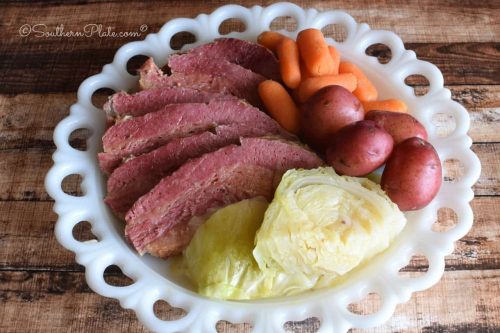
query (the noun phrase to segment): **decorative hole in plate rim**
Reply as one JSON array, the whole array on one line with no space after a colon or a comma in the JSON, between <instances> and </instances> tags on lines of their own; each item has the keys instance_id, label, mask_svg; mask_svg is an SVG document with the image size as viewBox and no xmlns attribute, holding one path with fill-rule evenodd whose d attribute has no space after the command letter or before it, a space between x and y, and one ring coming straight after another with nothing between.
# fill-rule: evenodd
<instances>
[{"instance_id":1,"label":"decorative hole in plate rim","mask_svg":"<svg viewBox=\"0 0 500 333\"><path fill-rule=\"evenodd\" d=\"M118 299L123 308L134 310L142 323L150 330L165 332L216 332L217 323L224 321L232 323L248 323L254 332L283 332L285 323L295 322L314 317L319 321L319 332L344 332L353 327L366 328L381 324L390 318L397 304L408 301L413 293L430 287L439 281L444 271L444 257L454 251L453 243L467 233L471 227L473 218L469 202L475 197L471 188L480 175L480 162L470 148L472 141L467 135L470 121L466 110L451 99L450 90L443 88L443 75L433 64L416 59L415 52L406 50L400 38L390 31L371 30L367 24L357 22L345 12L333 10L320 12L314 9L303 9L291 3L278 3L265 7L246 8L236 5L226 5L209 14L201 14L194 18L177 18L166 23L158 33L148 35L145 40L127 43L118 50L112 63L104 66L102 72L86 79L78 88L78 102L71 106L69 115L58 124L54 132L54 139L57 149L53 155L54 164L46 177L45 184L48 192L55 201L54 211L59 215L55 230L57 239L63 246L76 253L76 261L86 267L86 281L94 291L104 296ZM187 283L175 277L169 270L169 262L148 256L141 257L128 245L123 235L123 224L110 213L104 203L105 183L97 164L96 154L102 149L101 137L105 129L105 114L91 102L93 93L99 89L130 90L137 83L137 77L127 71L128 60L139 55L151 55L160 66L164 65L168 55L177 51L172 49L171 38L180 32L186 32L193 36L180 50L184 50L209 42L221 36L219 26L228 20L237 20L245 25L245 31L232 31L223 36L255 41L260 32L270 29L270 25L278 17L285 17L296 22L294 31L278 30L293 38L303 29L339 25L346 29L342 43L327 37L327 41L338 48L344 59L356 63L379 89L380 98L400 98L407 103L410 113L420 120L430 133L437 133L434 114L448 109L455 122L453 132L446 136L430 135L429 141L434 145L442 161L449 159L459 159L463 167L461 177L453 182L445 182L434 200L422 210L406 213L408 220L407 226L387 251L377 256L368 264L353 271L346 280L339 283L336 287L288 297L250 301L222 301L205 298L192 291ZM400 276L399 272L416 252L427 257L428 267L425 273L415 277ZM452 229L438 233L431 229L441 207L453 208L455 224ZM374 292L378 297L376 311L367 315L349 312L349 305ZM117 265L134 282L125 286L111 286L103 278L107 266ZM171 307L185 309L185 315L175 320L161 320L155 313L155 304L160 300L167 302ZM81 174L83 195L78 197L67 194L61 189L62 179L71 174ZM73 237L73 227L82 221L91 221L93 232L100 241L80 242ZM423 75L429 82L428 92L422 96L415 96L413 89L404 83L408 75ZM87 140L87 149L83 151L73 148L69 142L71 133L81 127L93 132ZM391 60L382 65L376 57L366 55L365 50L375 44L382 44L390 48Z\"/></svg>"}]
</instances>

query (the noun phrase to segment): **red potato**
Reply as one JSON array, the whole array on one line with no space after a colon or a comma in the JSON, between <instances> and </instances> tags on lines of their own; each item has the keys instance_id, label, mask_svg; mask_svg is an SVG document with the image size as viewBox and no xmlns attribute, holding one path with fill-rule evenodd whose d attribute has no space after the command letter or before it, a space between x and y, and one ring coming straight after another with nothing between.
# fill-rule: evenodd
<instances>
[{"instance_id":1,"label":"red potato","mask_svg":"<svg viewBox=\"0 0 500 333\"><path fill-rule=\"evenodd\" d=\"M314 147L322 151L325 149L329 142L329 137L346 125L363 119L364 115L364 110L359 100L350 92L346 89L340 86L332 85L321 89L311 97L302 105L301 122L302 133L305 141Z\"/></svg>"},{"instance_id":2,"label":"red potato","mask_svg":"<svg viewBox=\"0 0 500 333\"><path fill-rule=\"evenodd\" d=\"M364 120L345 126L333 135L330 141L330 145L327 149L326 154L327 163L333 167L335 171L341 174L351 176L360 176L365 175L373 171L382 165L386 160L390 154L393 148L393 139L385 130L372 121Z\"/></svg>"},{"instance_id":3,"label":"red potato","mask_svg":"<svg viewBox=\"0 0 500 333\"><path fill-rule=\"evenodd\" d=\"M386 192L390 199L397 204L401 211L417 210L426 206L435 197L439 190L442 183L442 169L439 157L432 145L426 141L419 138L414 137L405 140L394 147L393 151L387 162L382 175L381 184L382 189Z\"/></svg>"},{"instance_id":4,"label":"red potato","mask_svg":"<svg viewBox=\"0 0 500 333\"><path fill-rule=\"evenodd\" d=\"M406 113L373 110L368 112L365 116L365 119L374 121L388 132L393 137L395 144L397 144L411 137L418 137L427 140L427 133L423 125L416 119L412 116Z\"/></svg>"}]
</instances>

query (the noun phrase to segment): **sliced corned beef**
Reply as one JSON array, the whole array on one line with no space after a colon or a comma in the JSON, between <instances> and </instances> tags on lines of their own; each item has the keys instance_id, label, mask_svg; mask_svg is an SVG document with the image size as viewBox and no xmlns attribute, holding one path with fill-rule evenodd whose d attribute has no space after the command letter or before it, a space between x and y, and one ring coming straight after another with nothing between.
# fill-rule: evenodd
<instances>
[{"instance_id":1,"label":"sliced corned beef","mask_svg":"<svg viewBox=\"0 0 500 333\"><path fill-rule=\"evenodd\" d=\"M189 159L200 156L205 153L211 152L228 145L238 143L240 137L254 137L270 135L279 135L283 132L276 123L242 123L217 126L213 132L209 131L182 138L175 139L163 146L143 155L130 159L114 170L107 182L107 194L105 201L108 205L117 215L122 216L130 209L135 201L150 190L163 178L179 167Z\"/></svg>"},{"instance_id":2,"label":"sliced corned beef","mask_svg":"<svg viewBox=\"0 0 500 333\"><path fill-rule=\"evenodd\" d=\"M258 84L267 78L263 76L253 72L240 66L229 62L225 60L203 59L194 66L188 72L173 72L172 75L165 75L154 63L152 59L148 59L139 71L140 77L140 85L141 89L148 89L177 86L178 87L186 87L209 92L218 92L224 94L231 94L239 98L245 99L251 104L258 107L262 106L258 93Z\"/></svg>"},{"instance_id":3,"label":"sliced corned beef","mask_svg":"<svg viewBox=\"0 0 500 333\"><path fill-rule=\"evenodd\" d=\"M258 44L234 38L222 38L207 44L194 48L183 54L176 54L171 56L168 63L173 72L178 72L187 73L193 68L198 67L199 63L203 63L201 59L210 59L225 60L243 67L268 78L278 81L280 80L280 75L279 64L275 56L266 48Z\"/></svg>"},{"instance_id":4,"label":"sliced corned beef","mask_svg":"<svg viewBox=\"0 0 500 333\"><path fill-rule=\"evenodd\" d=\"M138 70L139 78L139 86L141 90L145 90L163 87L174 86L176 85L168 80L168 76L155 64L154 59L150 57L144 63Z\"/></svg>"},{"instance_id":5,"label":"sliced corned beef","mask_svg":"<svg viewBox=\"0 0 500 333\"><path fill-rule=\"evenodd\" d=\"M135 117L144 115L148 113L156 111L168 104L189 103L205 103L214 100L234 99L235 97L231 95L204 91L186 87L173 86L141 91L134 94L129 94L123 91L114 94L110 98L104 105L103 109L110 118L122 118L126 116L131 116Z\"/></svg>"},{"instance_id":6,"label":"sliced corned beef","mask_svg":"<svg viewBox=\"0 0 500 333\"><path fill-rule=\"evenodd\" d=\"M170 244L179 244L178 240L172 240L164 237L177 226L186 225L193 217L204 215L209 209L221 207L245 199L258 196L263 196L270 200L283 173L290 168L313 168L323 164L322 160L314 153L303 147L290 141L266 138L241 138L241 146L230 145L187 162L171 175L164 178L147 194L138 199L126 215L126 235L140 254L148 252L148 244L155 244L155 248L161 248L162 253L150 253L165 257L180 251L188 242L170 248ZM164 238L160 247L156 242L162 236Z\"/></svg>"},{"instance_id":7,"label":"sliced corned beef","mask_svg":"<svg viewBox=\"0 0 500 333\"><path fill-rule=\"evenodd\" d=\"M104 172L109 173L126 158L146 153L176 138L183 137L213 129L219 125L238 123L245 123L266 124L270 126L277 126L275 121L258 109L240 100L224 100L220 101L212 101L208 103L188 103L167 105L159 111L118 123L107 130L102 138L104 151L98 155L100 167Z\"/></svg>"}]
</instances>

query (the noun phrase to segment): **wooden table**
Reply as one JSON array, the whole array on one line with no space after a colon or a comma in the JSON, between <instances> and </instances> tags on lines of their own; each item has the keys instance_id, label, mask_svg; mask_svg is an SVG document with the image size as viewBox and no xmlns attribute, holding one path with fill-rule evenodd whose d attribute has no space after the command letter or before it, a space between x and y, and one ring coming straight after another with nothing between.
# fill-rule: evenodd
<instances>
[{"instance_id":1,"label":"wooden table","mask_svg":"<svg viewBox=\"0 0 500 333\"><path fill-rule=\"evenodd\" d=\"M7 1L0 4L1 21L0 30L0 193L0 332L58 332L77 331L94 332L145 331L131 310L122 310L117 301L97 295L86 285L83 267L75 263L73 254L63 248L56 242L53 231L56 216L52 211L53 202L43 188L44 175L52 164L51 155L54 149L52 134L54 126L67 115L69 106L76 101L76 90L83 79L100 71L103 65L110 62L117 48L126 42L144 38L147 32L157 32L164 22L176 17L192 17L201 12L211 12L224 2L207 0L202 2L173 1L142 4L125 1L68 1L64 4L54 1ZM439 67L454 98L468 109L472 120L470 134L474 142L472 148L482 161L482 174L474 189L476 196L472 203L476 222L468 235L456 243L456 251L446 259L446 271L440 282L429 290L414 294L408 303L398 306L392 320L368 332L496 332L500 331L500 97L500 4L496 1L425 1L409 4L405 1L361 1L356 3L333 1L297 1L301 6L345 10L359 22L368 22L372 28L392 30L402 38L407 48L414 50L419 58L433 63ZM147 29L137 37L121 38L93 37L37 37L34 30L53 31L57 29L80 31L88 24L102 24L105 30L109 25L116 31L138 31L145 24ZM286 330L296 332L314 332L319 323L312 319L297 318L297 322L287 323ZM249 325L220 322L217 328L222 332L248 332ZM107 280L120 285L128 282L117 268L106 272ZM426 261L417 257L406 270L412 275L426 269ZM164 307L157 310L168 318L175 318L180 312ZM78 182L73 180L65 185L69 193L78 193ZM374 300L358 305L359 311L368 311L376 305ZM407 81L421 90L425 82L416 77ZM382 47L371 50L373 55L388 56ZM77 147L84 144L83 137L78 135L72 141ZM33 33L22 38L26 31L26 25L30 25ZM239 28L235 22L229 22L225 29ZM445 212L440 217L443 222L453 217ZM84 229L77 232L79 237L84 237ZM242 1L246 5L257 4L251 1ZM264 1L258 4L268 5L272 2ZM293 25L288 19L281 23Z\"/></svg>"}]
</instances>

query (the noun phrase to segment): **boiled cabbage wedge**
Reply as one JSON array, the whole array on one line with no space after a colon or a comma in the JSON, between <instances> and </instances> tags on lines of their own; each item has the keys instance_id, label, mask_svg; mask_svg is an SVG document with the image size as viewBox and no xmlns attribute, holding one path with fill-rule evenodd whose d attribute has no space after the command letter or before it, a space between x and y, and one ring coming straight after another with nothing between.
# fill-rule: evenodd
<instances>
[{"instance_id":1,"label":"boiled cabbage wedge","mask_svg":"<svg viewBox=\"0 0 500 333\"><path fill-rule=\"evenodd\" d=\"M405 216L381 189L379 185L365 178L338 176L331 167L325 167L312 170L289 170L283 177L276 191L274 199L266 211L263 223L256 236L256 245L253 254L262 271L279 271L291 275L297 275L317 284L323 279L331 280L337 276L345 274L360 264L389 247L392 240L399 234L406 222Z\"/></svg>"},{"instance_id":2,"label":"boiled cabbage wedge","mask_svg":"<svg viewBox=\"0 0 500 333\"><path fill-rule=\"evenodd\" d=\"M187 276L192 280L201 295L222 299L250 299L290 295L334 284L336 278L345 274L387 248L404 226L406 219L396 206L374 182L364 178L338 176L331 167L309 170L289 170L283 177L270 204L263 198L245 200L218 210L200 227L183 255L181 266Z\"/></svg>"}]
</instances>

